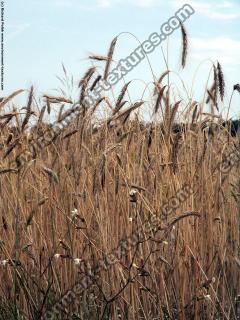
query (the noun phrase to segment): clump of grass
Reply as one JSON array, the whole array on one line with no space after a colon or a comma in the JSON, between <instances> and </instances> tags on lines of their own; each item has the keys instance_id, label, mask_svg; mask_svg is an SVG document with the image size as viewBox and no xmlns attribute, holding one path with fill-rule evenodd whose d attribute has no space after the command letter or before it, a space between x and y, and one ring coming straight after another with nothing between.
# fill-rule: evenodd
<instances>
[{"instance_id":1,"label":"clump of grass","mask_svg":"<svg viewBox=\"0 0 240 320\"><path fill-rule=\"evenodd\" d=\"M60 107L55 119L60 122L75 111L71 97L44 95L41 108L37 111L31 86L23 118L14 108L11 112L4 110L13 97L22 92L18 90L0 103L1 148L0 189L1 205L0 254L0 319L41 319L46 311L50 311L68 290L87 276L91 278L91 284L65 307L59 308L59 318L78 319L216 319L236 319L238 315L234 300L239 293L239 202L240 186L238 161L228 173L219 171L220 163L227 162L229 152L239 144L238 138L229 137L225 130L218 130L210 137L206 131L209 126L218 127L218 123L214 123L214 114L201 112L202 108L197 101L177 101L169 86L163 84L164 78L170 74L168 70L162 73L154 88L150 114L157 115L161 107L161 115L148 123L140 119L139 110L145 106L143 100L128 103L127 93L130 82L125 83L114 99L102 97L92 106L85 109L84 117L78 117L40 150L34 150L35 143L52 129L45 119L46 108L53 118L52 103ZM80 102L83 103L87 87L94 88L99 80L108 76L116 42L116 37L111 43L107 58L91 56L91 60L106 61L104 75L95 75L96 67L89 68L79 82ZM219 64L214 69L214 83L208 93L209 102L217 106L217 91L224 99L224 78ZM180 102L191 122L181 125L178 121ZM183 43L185 47L182 53L182 66L186 65L187 47L186 31L182 25ZM96 109L108 110L106 117L98 117ZM38 115L30 127L30 117L33 113ZM184 186L193 190L186 195ZM153 215L159 217L158 222L153 223ZM64 112L65 103L71 107ZM239 91L237 86L233 89Z\"/></svg>"}]
</instances>

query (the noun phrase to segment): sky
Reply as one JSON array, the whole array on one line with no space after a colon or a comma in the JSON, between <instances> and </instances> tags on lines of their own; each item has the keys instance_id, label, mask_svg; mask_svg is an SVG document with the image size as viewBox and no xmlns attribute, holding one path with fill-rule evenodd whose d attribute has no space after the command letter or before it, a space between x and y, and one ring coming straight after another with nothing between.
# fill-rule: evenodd
<instances>
[{"instance_id":1,"label":"sky","mask_svg":"<svg viewBox=\"0 0 240 320\"><path fill-rule=\"evenodd\" d=\"M7 95L17 89L29 89L32 84L39 97L44 94L55 94L55 90L63 86L57 76L63 77L62 62L69 75L73 76L75 86L91 63L87 58L91 53L106 55L111 41L115 36L121 34L118 38L114 54L114 62L127 56L139 45L136 38L140 41L145 41L152 32L159 32L161 25L165 22L181 7L186 3L192 6L195 12L185 23L189 39L189 50L186 67L183 71L180 64L181 42L181 35L180 30L176 30L165 42L149 55L150 66L146 58L127 76L126 81L134 79L130 89L130 94L133 101L142 98L150 103L152 98L148 84L153 82L152 69L156 79L166 70L163 55L168 56L169 69L175 72L171 74L171 81L176 98L186 99L188 94L192 91L194 100L201 101L207 84L211 85L212 75L209 75L213 62L219 61L224 72L226 84L226 99L219 107L223 113L227 110L233 85L240 82L240 0L222 1L172 0L168 1L158 0L27 0L5 0L4 87L3 95ZM234 118L240 117L240 95L235 93L232 103L230 116ZM24 105L26 100L24 96L17 98L18 103ZM124 83L122 82L114 90L115 96ZM185 82L184 90L180 78ZM98 63L100 69L105 65ZM66 90L68 95L72 93Z\"/></svg>"}]
</instances>

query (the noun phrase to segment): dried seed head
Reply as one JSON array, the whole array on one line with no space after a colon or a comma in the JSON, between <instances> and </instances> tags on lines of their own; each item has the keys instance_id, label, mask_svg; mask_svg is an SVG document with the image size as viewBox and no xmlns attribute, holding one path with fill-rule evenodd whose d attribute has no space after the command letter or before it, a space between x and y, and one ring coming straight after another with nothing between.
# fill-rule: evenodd
<instances>
[{"instance_id":1,"label":"dried seed head","mask_svg":"<svg viewBox=\"0 0 240 320\"><path fill-rule=\"evenodd\" d=\"M170 70L165 71L164 74L163 72L159 78L160 79L156 82L154 82L154 84L155 86L153 95L156 95L161 89L161 84L163 80L165 77L166 76L170 73Z\"/></svg>"},{"instance_id":2,"label":"dried seed head","mask_svg":"<svg viewBox=\"0 0 240 320\"><path fill-rule=\"evenodd\" d=\"M239 92L240 94L240 84L235 84L237 85L234 85L233 89L235 92L235 90Z\"/></svg>"},{"instance_id":3,"label":"dried seed head","mask_svg":"<svg viewBox=\"0 0 240 320\"><path fill-rule=\"evenodd\" d=\"M79 87L81 87L83 84L87 84L90 80L94 73L96 69L95 67L90 67L85 73L83 77L81 79L79 83Z\"/></svg>"},{"instance_id":4,"label":"dried seed head","mask_svg":"<svg viewBox=\"0 0 240 320\"><path fill-rule=\"evenodd\" d=\"M117 40L117 37L115 37L112 41L110 45L109 51L108 52L106 64L104 72L104 80L106 80L108 75L112 60L113 55Z\"/></svg>"},{"instance_id":5,"label":"dried seed head","mask_svg":"<svg viewBox=\"0 0 240 320\"><path fill-rule=\"evenodd\" d=\"M89 58L91 60L103 61L107 61L108 59L108 57L99 55L89 55L88 59Z\"/></svg>"},{"instance_id":6,"label":"dried seed head","mask_svg":"<svg viewBox=\"0 0 240 320\"><path fill-rule=\"evenodd\" d=\"M154 109L154 113L155 115L158 111L160 106L161 106L161 102L163 97L164 91L167 86L166 84L165 86L164 86L159 90L158 97L157 97Z\"/></svg>"},{"instance_id":7,"label":"dried seed head","mask_svg":"<svg viewBox=\"0 0 240 320\"><path fill-rule=\"evenodd\" d=\"M31 108L33 97L33 86L31 86L28 98L27 108L25 109L27 109L25 117L22 123L22 131L23 131L28 122L30 117L32 113L31 112Z\"/></svg>"},{"instance_id":8,"label":"dried seed head","mask_svg":"<svg viewBox=\"0 0 240 320\"><path fill-rule=\"evenodd\" d=\"M100 75L99 74L93 82L90 88L90 91L93 91L99 81L101 80L102 76Z\"/></svg>"},{"instance_id":9,"label":"dried seed head","mask_svg":"<svg viewBox=\"0 0 240 320\"><path fill-rule=\"evenodd\" d=\"M222 70L222 68L219 62L217 64L217 68L218 84L219 92L221 100L222 102L224 98L225 88L225 83L224 76Z\"/></svg>"},{"instance_id":10,"label":"dried seed head","mask_svg":"<svg viewBox=\"0 0 240 320\"><path fill-rule=\"evenodd\" d=\"M188 50L188 38L186 30L183 24L181 22L181 26L182 42L182 52L181 63L183 68L185 67L186 63L187 54Z\"/></svg>"},{"instance_id":11,"label":"dried seed head","mask_svg":"<svg viewBox=\"0 0 240 320\"><path fill-rule=\"evenodd\" d=\"M43 167L43 170L49 177L51 179L55 182L58 183L59 181L58 177L55 172L50 169L46 167Z\"/></svg>"},{"instance_id":12,"label":"dried seed head","mask_svg":"<svg viewBox=\"0 0 240 320\"><path fill-rule=\"evenodd\" d=\"M130 81L126 83L121 90L121 91L117 99L116 105L113 111L113 115L117 113L122 107L123 106L122 101L127 90L129 85L132 82Z\"/></svg>"}]
</instances>

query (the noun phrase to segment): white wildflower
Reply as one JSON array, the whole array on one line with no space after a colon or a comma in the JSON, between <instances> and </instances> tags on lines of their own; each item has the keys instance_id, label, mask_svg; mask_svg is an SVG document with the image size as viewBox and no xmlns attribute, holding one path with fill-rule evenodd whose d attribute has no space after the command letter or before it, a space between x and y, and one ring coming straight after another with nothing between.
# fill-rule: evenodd
<instances>
[{"instance_id":1,"label":"white wildflower","mask_svg":"<svg viewBox=\"0 0 240 320\"><path fill-rule=\"evenodd\" d=\"M55 259L59 259L61 255L61 254L56 253L54 256Z\"/></svg>"},{"instance_id":2,"label":"white wildflower","mask_svg":"<svg viewBox=\"0 0 240 320\"><path fill-rule=\"evenodd\" d=\"M211 296L209 295L204 295L204 297L206 300L211 302L212 300L211 301Z\"/></svg>"},{"instance_id":3,"label":"white wildflower","mask_svg":"<svg viewBox=\"0 0 240 320\"><path fill-rule=\"evenodd\" d=\"M74 222L75 222L75 221L78 216L78 211L75 207L71 212L71 221Z\"/></svg>"},{"instance_id":4,"label":"white wildflower","mask_svg":"<svg viewBox=\"0 0 240 320\"><path fill-rule=\"evenodd\" d=\"M112 128L116 125L116 122L112 120L111 122L110 120L109 127Z\"/></svg>"},{"instance_id":5,"label":"white wildflower","mask_svg":"<svg viewBox=\"0 0 240 320\"><path fill-rule=\"evenodd\" d=\"M131 195L129 196L134 196L137 192L137 190L135 189L131 189L129 194Z\"/></svg>"},{"instance_id":6,"label":"white wildflower","mask_svg":"<svg viewBox=\"0 0 240 320\"><path fill-rule=\"evenodd\" d=\"M95 123L95 125L94 123L92 127L93 131L100 129L98 128L102 128L101 127L100 123Z\"/></svg>"},{"instance_id":7,"label":"white wildflower","mask_svg":"<svg viewBox=\"0 0 240 320\"><path fill-rule=\"evenodd\" d=\"M130 216L128 220L130 221L128 222L130 222L134 221L133 220L132 216L131 218Z\"/></svg>"},{"instance_id":8,"label":"white wildflower","mask_svg":"<svg viewBox=\"0 0 240 320\"><path fill-rule=\"evenodd\" d=\"M71 212L71 214L72 218L76 217L78 215L78 211L75 207Z\"/></svg>"},{"instance_id":9,"label":"white wildflower","mask_svg":"<svg viewBox=\"0 0 240 320\"><path fill-rule=\"evenodd\" d=\"M8 260L2 260L0 263L0 265L5 266L8 264Z\"/></svg>"},{"instance_id":10,"label":"white wildflower","mask_svg":"<svg viewBox=\"0 0 240 320\"><path fill-rule=\"evenodd\" d=\"M75 265L80 265L81 262L83 260L79 258L74 258L73 260Z\"/></svg>"}]
</instances>

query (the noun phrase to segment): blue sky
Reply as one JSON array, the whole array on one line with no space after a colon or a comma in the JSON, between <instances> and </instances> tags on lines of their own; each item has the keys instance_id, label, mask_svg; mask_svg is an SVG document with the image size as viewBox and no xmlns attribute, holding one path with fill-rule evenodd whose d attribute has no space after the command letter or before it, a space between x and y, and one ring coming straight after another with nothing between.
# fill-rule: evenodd
<instances>
[{"instance_id":1,"label":"blue sky","mask_svg":"<svg viewBox=\"0 0 240 320\"><path fill-rule=\"evenodd\" d=\"M190 3L196 12L187 21L185 25L189 35L189 52L186 69L182 71L180 65L181 37L178 29L169 38L169 67L180 75L184 81L189 92L193 84L193 97L198 101L202 98L211 66L210 60L218 60L222 65L226 80L227 92L225 103L221 106L221 110L225 110L228 104L232 86L240 81L240 1L188 1L174 0L170 1L156 0L91 0L6 0L5 5L5 85L4 96L19 88L28 89L32 83L39 94L50 93L61 85L56 75L62 76L61 62L77 82L89 65L87 59L88 53L105 54L113 37L124 31L133 33L140 41L144 41L154 31L158 32L162 23L168 20L183 4ZM126 80L136 79L131 86L132 99L141 98L147 83L152 81L150 68L146 59L128 75ZM114 56L115 61L129 55L138 45L134 37L128 34L124 34L119 37ZM166 70L163 59L162 50L166 53L167 41L152 53L149 58L156 77ZM240 96L236 94L233 100L231 116L240 116ZM185 98L178 76L172 75L171 80L175 85L176 97L179 93ZM145 92L144 99L149 100L149 91ZM194 75L201 62L201 66L198 70L194 83L193 82Z\"/></svg>"}]
</instances>

